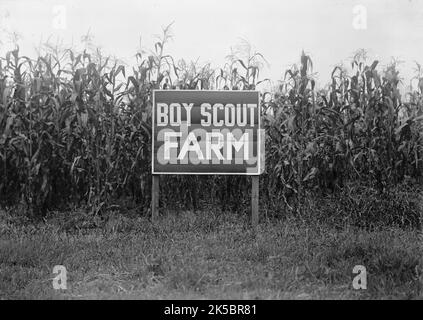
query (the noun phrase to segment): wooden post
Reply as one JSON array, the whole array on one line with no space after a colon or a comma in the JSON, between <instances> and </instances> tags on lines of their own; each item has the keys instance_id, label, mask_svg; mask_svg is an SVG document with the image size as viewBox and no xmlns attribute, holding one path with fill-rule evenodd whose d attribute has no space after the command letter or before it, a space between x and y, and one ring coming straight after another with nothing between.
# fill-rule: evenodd
<instances>
[{"instance_id":1,"label":"wooden post","mask_svg":"<svg viewBox=\"0 0 423 320\"><path fill-rule=\"evenodd\" d=\"M152 175L152 191L151 206L152 218L152 222L156 222L159 212L159 204L160 176L158 175Z\"/></svg>"},{"instance_id":2,"label":"wooden post","mask_svg":"<svg viewBox=\"0 0 423 320\"><path fill-rule=\"evenodd\" d=\"M258 226L259 218L259 178L258 174L257 176L253 175L255 176L251 176L252 180L251 204L252 216L252 220L251 218L253 228L255 228Z\"/></svg>"}]
</instances>

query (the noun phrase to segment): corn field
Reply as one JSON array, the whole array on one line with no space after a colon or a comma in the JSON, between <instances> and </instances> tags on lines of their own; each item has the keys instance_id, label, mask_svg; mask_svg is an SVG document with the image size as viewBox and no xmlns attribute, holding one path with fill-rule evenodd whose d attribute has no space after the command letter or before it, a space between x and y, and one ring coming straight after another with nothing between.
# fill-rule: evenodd
<instances>
[{"instance_id":1,"label":"corn field","mask_svg":"<svg viewBox=\"0 0 423 320\"><path fill-rule=\"evenodd\" d=\"M194 62L178 61L166 53L166 45L170 36L166 28L150 53L136 53L137 65L128 66L93 49L81 52L55 48L46 49L35 59L20 55L19 47L0 58L0 202L4 207L23 203L33 216L43 216L47 211L70 206L86 206L95 214L126 201L133 203L143 212L148 213L151 193L151 114L153 89L188 89L253 90L268 79L260 79L260 71L266 62L264 57L247 46L242 54L235 52L227 57L227 62L222 68L214 69L208 64L201 66ZM273 91L262 93L262 117L266 135L266 166L260 182L262 207L298 211L306 198L315 193L326 194L341 192L353 182L368 186L380 194L399 184L417 184L422 182L423 162L423 69L417 64L414 89L401 96L399 87L401 81L396 61L382 68L377 61L367 61L364 51L358 51L351 61L351 72L341 65L332 70L330 86L317 89L311 58L303 52L298 63L281 75L283 80ZM246 177L226 176L174 176L162 178L162 205L195 208L210 203L234 210L249 203L249 184Z\"/></svg>"}]
</instances>

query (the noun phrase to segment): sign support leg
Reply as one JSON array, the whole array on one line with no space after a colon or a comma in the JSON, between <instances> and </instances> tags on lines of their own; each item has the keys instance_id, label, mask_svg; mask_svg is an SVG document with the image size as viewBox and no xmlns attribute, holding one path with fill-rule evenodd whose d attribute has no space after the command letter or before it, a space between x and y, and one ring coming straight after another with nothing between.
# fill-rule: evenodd
<instances>
[{"instance_id":1,"label":"sign support leg","mask_svg":"<svg viewBox=\"0 0 423 320\"><path fill-rule=\"evenodd\" d=\"M259 178L258 174L257 176L253 175L255 176L251 176L252 180L251 204L252 216L252 220L251 218L253 228L255 228L258 226L259 218Z\"/></svg>"},{"instance_id":2,"label":"sign support leg","mask_svg":"<svg viewBox=\"0 0 423 320\"><path fill-rule=\"evenodd\" d=\"M159 212L159 200L160 180L160 176L158 175L152 175L152 191L151 206L152 218L152 222L158 221L157 220Z\"/></svg>"}]
</instances>

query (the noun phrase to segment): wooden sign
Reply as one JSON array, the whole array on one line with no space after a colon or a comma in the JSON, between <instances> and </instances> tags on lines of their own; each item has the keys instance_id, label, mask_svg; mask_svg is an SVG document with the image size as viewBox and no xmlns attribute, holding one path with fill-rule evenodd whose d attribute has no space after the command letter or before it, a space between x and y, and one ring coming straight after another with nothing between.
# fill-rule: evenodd
<instances>
[{"instance_id":1,"label":"wooden sign","mask_svg":"<svg viewBox=\"0 0 423 320\"><path fill-rule=\"evenodd\" d=\"M242 91L154 90L153 95L153 122L152 131L153 139L152 174L207 174L260 175L260 131L259 91Z\"/></svg>"},{"instance_id":2,"label":"wooden sign","mask_svg":"<svg viewBox=\"0 0 423 320\"><path fill-rule=\"evenodd\" d=\"M260 96L258 91L214 91L192 90L153 90L152 122L152 172L153 176L152 195L152 209L153 221L158 212L159 186L159 175L163 174L242 175L252 175L252 222L255 227L258 223L259 176L262 170L264 142L261 134L260 103Z\"/></svg>"}]
</instances>

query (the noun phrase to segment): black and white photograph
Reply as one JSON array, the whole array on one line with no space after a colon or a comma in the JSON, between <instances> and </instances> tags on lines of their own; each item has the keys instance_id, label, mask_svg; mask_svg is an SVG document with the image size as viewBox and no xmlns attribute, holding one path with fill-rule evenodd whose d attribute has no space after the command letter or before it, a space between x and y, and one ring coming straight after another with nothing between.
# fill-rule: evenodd
<instances>
[{"instance_id":1,"label":"black and white photograph","mask_svg":"<svg viewBox=\"0 0 423 320\"><path fill-rule=\"evenodd\" d=\"M297 300L423 300L423 0L50 0L0 0L0 300L137 300L147 308L148 300L155 315L151 319L213 318L217 316L259 318L267 309L261 304Z\"/></svg>"}]
</instances>

